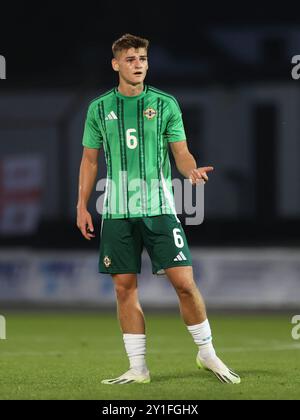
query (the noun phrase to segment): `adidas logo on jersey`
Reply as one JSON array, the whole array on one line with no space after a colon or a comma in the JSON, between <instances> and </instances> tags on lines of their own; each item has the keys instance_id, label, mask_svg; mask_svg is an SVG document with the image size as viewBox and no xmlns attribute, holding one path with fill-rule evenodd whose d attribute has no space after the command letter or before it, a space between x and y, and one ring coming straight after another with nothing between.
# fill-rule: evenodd
<instances>
[{"instance_id":1,"label":"adidas logo on jersey","mask_svg":"<svg viewBox=\"0 0 300 420\"><path fill-rule=\"evenodd\" d=\"M105 118L105 120L117 120L118 118L114 112L115 111L111 111Z\"/></svg>"},{"instance_id":2,"label":"adidas logo on jersey","mask_svg":"<svg viewBox=\"0 0 300 420\"><path fill-rule=\"evenodd\" d=\"M183 253L182 250L174 259L174 261L186 261L187 259Z\"/></svg>"}]
</instances>

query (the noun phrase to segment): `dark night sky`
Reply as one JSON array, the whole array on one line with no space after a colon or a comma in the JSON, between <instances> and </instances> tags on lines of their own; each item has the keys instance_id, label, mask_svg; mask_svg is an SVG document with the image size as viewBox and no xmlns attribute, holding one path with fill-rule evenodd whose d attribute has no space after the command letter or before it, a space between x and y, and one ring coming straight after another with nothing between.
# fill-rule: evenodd
<instances>
[{"instance_id":1,"label":"dark night sky","mask_svg":"<svg viewBox=\"0 0 300 420\"><path fill-rule=\"evenodd\" d=\"M199 56L206 46L198 44L205 27L220 24L224 25L275 24L297 23L300 19L297 8L293 3L282 5L263 2L255 3L204 2L186 1L181 3L176 1L144 2L134 0L127 2L117 0L112 2L64 3L47 2L39 3L22 2L1 5L0 51L7 59L10 77L7 85L26 83L32 86L61 80L70 85L80 83L80 76L88 63L93 63L94 68L98 64L104 74L111 72L107 56L110 51L112 41L127 31L132 33L150 38L151 42L168 48L173 54L178 54L178 50L191 57L196 51Z\"/></svg>"}]
</instances>

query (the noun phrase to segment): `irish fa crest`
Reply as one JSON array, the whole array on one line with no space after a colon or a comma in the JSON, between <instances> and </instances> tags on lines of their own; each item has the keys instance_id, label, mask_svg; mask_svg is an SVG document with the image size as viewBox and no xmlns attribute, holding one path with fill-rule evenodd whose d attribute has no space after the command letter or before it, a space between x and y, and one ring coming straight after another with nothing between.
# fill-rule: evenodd
<instances>
[{"instance_id":1,"label":"irish fa crest","mask_svg":"<svg viewBox=\"0 0 300 420\"><path fill-rule=\"evenodd\" d=\"M109 268L111 265L111 259L107 256L105 256L103 260L103 262L106 268Z\"/></svg>"},{"instance_id":2,"label":"irish fa crest","mask_svg":"<svg viewBox=\"0 0 300 420\"><path fill-rule=\"evenodd\" d=\"M157 114L157 111L152 108L149 108L144 111L144 115L148 120L152 120Z\"/></svg>"}]
</instances>

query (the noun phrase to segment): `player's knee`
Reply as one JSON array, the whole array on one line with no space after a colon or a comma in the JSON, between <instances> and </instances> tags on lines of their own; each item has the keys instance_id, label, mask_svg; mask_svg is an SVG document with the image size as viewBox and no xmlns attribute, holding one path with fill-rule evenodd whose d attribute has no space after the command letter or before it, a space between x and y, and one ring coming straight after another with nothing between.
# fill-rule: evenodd
<instances>
[{"instance_id":1,"label":"player's knee","mask_svg":"<svg viewBox=\"0 0 300 420\"><path fill-rule=\"evenodd\" d=\"M132 299L136 292L136 287L125 285L116 285L115 288L117 300L120 302L123 302Z\"/></svg>"},{"instance_id":2,"label":"player's knee","mask_svg":"<svg viewBox=\"0 0 300 420\"><path fill-rule=\"evenodd\" d=\"M182 282L182 283L176 286L176 292L181 296L192 296L196 291L196 287L194 283L195 282Z\"/></svg>"}]
</instances>

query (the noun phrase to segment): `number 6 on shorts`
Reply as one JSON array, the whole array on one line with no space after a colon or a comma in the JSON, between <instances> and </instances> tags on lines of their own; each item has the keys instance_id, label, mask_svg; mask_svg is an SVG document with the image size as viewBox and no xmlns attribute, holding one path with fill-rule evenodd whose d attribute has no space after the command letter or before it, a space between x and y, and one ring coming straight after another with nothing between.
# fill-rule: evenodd
<instances>
[{"instance_id":1,"label":"number 6 on shorts","mask_svg":"<svg viewBox=\"0 0 300 420\"><path fill-rule=\"evenodd\" d=\"M180 236L181 230L178 228L174 228L173 231L174 242L177 248L183 248L184 246L184 241L181 235Z\"/></svg>"}]
</instances>

